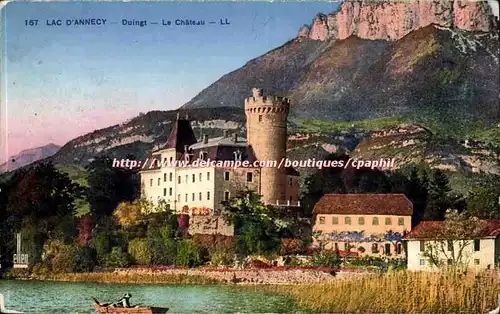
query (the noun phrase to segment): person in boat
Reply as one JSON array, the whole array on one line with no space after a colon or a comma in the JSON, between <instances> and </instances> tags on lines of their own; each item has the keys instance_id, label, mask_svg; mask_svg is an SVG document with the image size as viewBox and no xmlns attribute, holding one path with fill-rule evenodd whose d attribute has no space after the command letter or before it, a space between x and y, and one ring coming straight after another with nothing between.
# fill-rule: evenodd
<instances>
[{"instance_id":1,"label":"person in boat","mask_svg":"<svg viewBox=\"0 0 500 314\"><path fill-rule=\"evenodd\" d=\"M118 306L126 308L130 308L131 307L129 299L131 298L131 294L127 293L120 299L120 300L113 304L114 306Z\"/></svg>"}]
</instances>

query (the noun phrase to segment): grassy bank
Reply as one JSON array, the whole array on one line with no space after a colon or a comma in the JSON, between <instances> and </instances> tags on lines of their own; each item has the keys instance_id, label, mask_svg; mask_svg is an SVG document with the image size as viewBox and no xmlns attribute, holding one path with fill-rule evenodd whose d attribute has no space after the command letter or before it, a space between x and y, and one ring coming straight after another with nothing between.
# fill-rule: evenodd
<instances>
[{"instance_id":1,"label":"grassy bank","mask_svg":"<svg viewBox=\"0 0 500 314\"><path fill-rule=\"evenodd\" d=\"M497 307L497 297L500 292L500 283L497 273L492 273L477 275L471 273L464 275L453 275L449 273L431 273L399 271L373 277L355 277L343 279L327 284L320 284L289 286L275 286L267 289L281 293L290 294L299 306L310 309L315 312L332 312L371 311L388 313L403 312L408 314L415 313L484 313L486 309L491 309Z\"/></svg>"},{"instance_id":2,"label":"grassy bank","mask_svg":"<svg viewBox=\"0 0 500 314\"><path fill-rule=\"evenodd\" d=\"M220 283L216 280L201 276L182 274L152 273L135 273L119 274L111 272L107 273L72 273L58 274L38 275L33 279L53 281L78 282L89 282L112 283L143 284L194 284L199 285Z\"/></svg>"}]
</instances>

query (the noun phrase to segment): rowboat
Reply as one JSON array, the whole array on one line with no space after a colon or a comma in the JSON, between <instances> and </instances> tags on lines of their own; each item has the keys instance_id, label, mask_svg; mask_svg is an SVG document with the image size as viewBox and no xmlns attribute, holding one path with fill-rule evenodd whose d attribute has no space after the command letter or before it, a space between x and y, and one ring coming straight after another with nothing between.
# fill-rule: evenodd
<instances>
[{"instance_id":1,"label":"rowboat","mask_svg":"<svg viewBox=\"0 0 500 314\"><path fill-rule=\"evenodd\" d=\"M93 303L95 308L98 313L102 313L125 314L163 314L168 312L169 308L142 306L137 305L129 308L114 306L110 304L105 303L101 304L94 296L93 299Z\"/></svg>"}]
</instances>

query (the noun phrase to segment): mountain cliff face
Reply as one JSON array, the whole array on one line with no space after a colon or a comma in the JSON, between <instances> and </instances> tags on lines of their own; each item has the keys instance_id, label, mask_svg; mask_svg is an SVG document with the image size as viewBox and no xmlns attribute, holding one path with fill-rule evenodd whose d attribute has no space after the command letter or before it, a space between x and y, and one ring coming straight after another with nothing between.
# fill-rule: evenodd
<instances>
[{"instance_id":1,"label":"mountain cliff face","mask_svg":"<svg viewBox=\"0 0 500 314\"><path fill-rule=\"evenodd\" d=\"M61 147L52 143L47 145L35 148L24 150L15 156L11 156L8 161L0 166L0 172L11 171L29 164L37 161L51 156L55 154Z\"/></svg>"},{"instance_id":2,"label":"mountain cliff face","mask_svg":"<svg viewBox=\"0 0 500 314\"><path fill-rule=\"evenodd\" d=\"M316 16L311 26L304 25L299 31L299 37L317 40L337 39L342 40L354 35L360 38L375 40L398 40L415 30L434 24L444 27L470 31L490 32L498 29L498 20L495 15L499 13L493 11L498 9L498 4L494 5L487 1L447 0L417 0L409 2L400 1L345 1L338 12L326 15L322 13Z\"/></svg>"}]
</instances>

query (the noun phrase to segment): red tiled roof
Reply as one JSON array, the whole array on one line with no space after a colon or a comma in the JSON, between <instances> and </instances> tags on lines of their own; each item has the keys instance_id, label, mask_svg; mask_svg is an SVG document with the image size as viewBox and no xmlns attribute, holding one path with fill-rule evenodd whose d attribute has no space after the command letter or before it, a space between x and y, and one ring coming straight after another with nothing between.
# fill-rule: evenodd
<instances>
[{"instance_id":1,"label":"red tiled roof","mask_svg":"<svg viewBox=\"0 0 500 314\"><path fill-rule=\"evenodd\" d=\"M413 213L413 205L404 194L325 194L316 204L313 210L313 214L347 214L400 215L411 216Z\"/></svg>"},{"instance_id":2,"label":"red tiled roof","mask_svg":"<svg viewBox=\"0 0 500 314\"><path fill-rule=\"evenodd\" d=\"M412 229L410 233L403 238L406 240L412 240L435 239L441 234L445 225L445 221L422 221L413 229ZM493 237L500 235L500 219L491 219L487 220L479 220L479 228L474 232L468 236L472 238Z\"/></svg>"}]
</instances>

